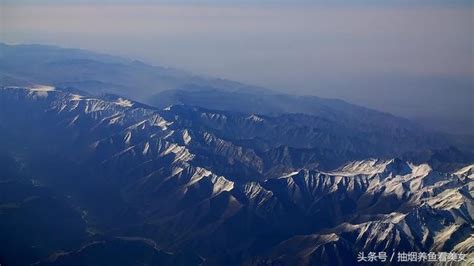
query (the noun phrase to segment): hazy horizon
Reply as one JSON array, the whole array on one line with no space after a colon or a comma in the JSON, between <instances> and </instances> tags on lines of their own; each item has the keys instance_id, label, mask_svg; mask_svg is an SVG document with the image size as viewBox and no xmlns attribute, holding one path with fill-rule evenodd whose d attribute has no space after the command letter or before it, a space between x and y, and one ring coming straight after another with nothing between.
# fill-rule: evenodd
<instances>
[{"instance_id":1,"label":"hazy horizon","mask_svg":"<svg viewBox=\"0 0 474 266\"><path fill-rule=\"evenodd\" d=\"M365 1L349 4L339 1L317 1L312 4L308 1L263 1L258 4L248 1L203 2L183 1L173 4L168 1L140 1L138 5L131 5L132 1L93 1L76 1L4 1L2 5L1 41L8 43L45 44L96 51L140 60L153 65L168 66L200 74L224 78L295 94L307 94L340 99L420 121L435 128L458 133L474 133L474 120L472 114L472 103L474 99L473 76L473 10L471 1L392 1L388 3Z\"/></svg>"}]
</instances>

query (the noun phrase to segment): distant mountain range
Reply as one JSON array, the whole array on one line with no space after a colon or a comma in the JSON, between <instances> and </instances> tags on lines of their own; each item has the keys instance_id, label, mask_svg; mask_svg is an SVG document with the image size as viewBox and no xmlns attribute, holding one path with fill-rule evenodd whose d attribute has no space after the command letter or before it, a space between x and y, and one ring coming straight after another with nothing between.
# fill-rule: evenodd
<instances>
[{"instance_id":1,"label":"distant mountain range","mask_svg":"<svg viewBox=\"0 0 474 266\"><path fill-rule=\"evenodd\" d=\"M176 69L148 65L139 61L77 49L66 49L53 46L39 45L9 45L0 43L0 81L3 86L18 85L16 86L43 84L64 87L74 87L93 94L108 93L117 94L141 101L147 101L149 97L161 91L180 88L190 85L209 86L231 91L266 91L266 89L246 85L236 82L215 78L198 76Z\"/></svg>"}]
</instances>

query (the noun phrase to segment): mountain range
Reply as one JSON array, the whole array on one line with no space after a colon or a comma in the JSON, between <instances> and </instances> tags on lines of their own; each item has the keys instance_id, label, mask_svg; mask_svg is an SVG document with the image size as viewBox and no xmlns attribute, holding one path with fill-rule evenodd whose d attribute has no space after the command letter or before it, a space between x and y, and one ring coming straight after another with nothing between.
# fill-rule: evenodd
<instances>
[{"instance_id":1,"label":"mountain range","mask_svg":"<svg viewBox=\"0 0 474 266\"><path fill-rule=\"evenodd\" d=\"M226 80L198 77L178 70L149 66L142 63L80 50L66 50L52 47L3 45L0 65L2 86L0 90L0 257L1 265L349 265L356 264L358 252L455 252L466 255L473 253L474 157L471 147L472 139L455 137L426 129L408 120L338 100L287 95ZM471 254L465 260L474 262Z\"/></svg>"}]
</instances>

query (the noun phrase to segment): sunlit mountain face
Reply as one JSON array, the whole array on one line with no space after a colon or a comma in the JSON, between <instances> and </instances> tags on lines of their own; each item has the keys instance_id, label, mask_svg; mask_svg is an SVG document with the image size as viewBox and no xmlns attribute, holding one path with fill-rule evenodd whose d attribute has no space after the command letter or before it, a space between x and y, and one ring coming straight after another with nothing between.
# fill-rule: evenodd
<instances>
[{"instance_id":1,"label":"sunlit mountain face","mask_svg":"<svg viewBox=\"0 0 474 266\"><path fill-rule=\"evenodd\" d=\"M474 169L473 138L444 134L420 126L415 122L339 100L289 95L232 81L197 76L178 70L151 66L135 61L83 51L41 46L2 46L0 107L0 265L351 265L367 261L369 252L378 255L374 265L382 263L383 253L395 265L400 254L416 253L428 263L428 254L451 254L452 261L469 263L473 259Z\"/></svg>"}]
</instances>

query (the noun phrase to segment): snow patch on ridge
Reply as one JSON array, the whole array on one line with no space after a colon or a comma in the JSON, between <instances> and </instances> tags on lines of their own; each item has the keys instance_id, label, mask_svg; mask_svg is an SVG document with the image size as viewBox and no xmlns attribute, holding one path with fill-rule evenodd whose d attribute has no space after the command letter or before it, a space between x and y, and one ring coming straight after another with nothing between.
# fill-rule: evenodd
<instances>
[{"instance_id":1,"label":"snow patch on ridge","mask_svg":"<svg viewBox=\"0 0 474 266\"><path fill-rule=\"evenodd\" d=\"M121 98L118 98L117 101L113 102L116 104L123 107L132 107L133 105L133 103L129 100Z\"/></svg>"},{"instance_id":2,"label":"snow patch on ridge","mask_svg":"<svg viewBox=\"0 0 474 266\"><path fill-rule=\"evenodd\" d=\"M43 85L34 85L36 86L29 87L29 89L30 91L45 92L55 91L55 87L51 86Z\"/></svg>"},{"instance_id":3,"label":"snow patch on ridge","mask_svg":"<svg viewBox=\"0 0 474 266\"><path fill-rule=\"evenodd\" d=\"M372 175L379 174L385 172L393 172L393 174L405 175L412 172L414 165L412 165L399 159L384 160L380 159L370 159L366 160L358 161L351 162L340 168L334 171L330 172L330 174L335 175L353 176L358 175ZM420 172L427 171L427 169L419 168Z\"/></svg>"},{"instance_id":4,"label":"snow patch on ridge","mask_svg":"<svg viewBox=\"0 0 474 266\"><path fill-rule=\"evenodd\" d=\"M212 175L212 174L209 170L202 168L198 167L196 170L196 172L191 176L190 181L188 185L191 185L197 182L203 178L204 177Z\"/></svg>"},{"instance_id":5,"label":"snow patch on ridge","mask_svg":"<svg viewBox=\"0 0 474 266\"><path fill-rule=\"evenodd\" d=\"M227 191L231 191L234 187L234 182L228 180L221 176L213 176L211 180L214 184L213 189L213 195L216 195L222 192Z\"/></svg>"},{"instance_id":6,"label":"snow patch on ridge","mask_svg":"<svg viewBox=\"0 0 474 266\"><path fill-rule=\"evenodd\" d=\"M149 154L148 153L150 146L149 142L146 142L144 146L144 148L142 152L143 155Z\"/></svg>"},{"instance_id":7,"label":"snow patch on ridge","mask_svg":"<svg viewBox=\"0 0 474 266\"><path fill-rule=\"evenodd\" d=\"M292 172L288 174L286 174L278 178L281 179L288 178L296 175L300 173L300 171L295 171L293 172Z\"/></svg>"},{"instance_id":8,"label":"snow patch on ridge","mask_svg":"<svg viewBox=\"0 0 474 266\"><path fill-rule=\"evenodd\" d=\"M252 121L255 122L263 122L264 120L264 119L254 114L253 114L248 117L247 118L247 119Z\"/></svg>"},{"instance_id":9,"label":"snow patch on ridge","mask_svg":"<svg viewBox=\"0 0 474 266\"><path fill-rule=\"evenodd\" d=\"M48 97L48 92L50 92L55 91L55 87L43 85L34 85L36 86L28 87L29 92L30 90L29 95L31 95L34 97Z\"/></svg>"},{"instance_id":10,"label":"snow patch on ridge","mask_svg":"<svg viewBox=\"0 0 474 266\"><path fill-rule=\"evenodd\" d=\"M466 176L471 179L474 179L474 164L473 164L462 168L455 172L454 175L462 176Z\"/></svg>"},{"instance_id":11,"label":"snow patch on ridge","mask_svg":"<svg viewBox=\"0 0 474 266\"><path fill-rule=\"evenodd\" d=\"M191 139L191 137L187 129L186 128L183 132L183 135L182 135L184 143L187 145L190 143Z\"/></svg>"}]
</instances>

